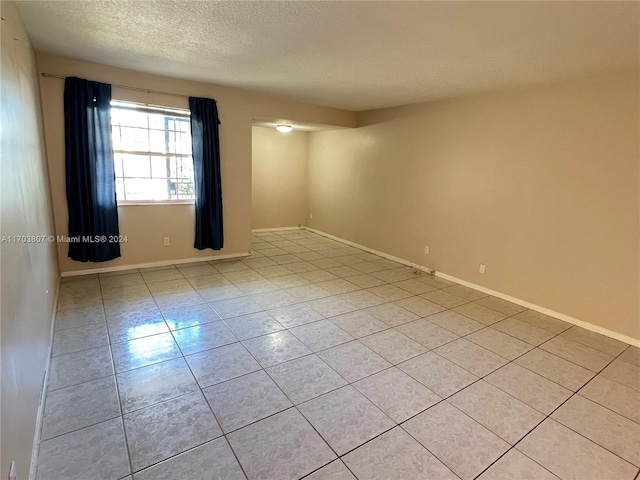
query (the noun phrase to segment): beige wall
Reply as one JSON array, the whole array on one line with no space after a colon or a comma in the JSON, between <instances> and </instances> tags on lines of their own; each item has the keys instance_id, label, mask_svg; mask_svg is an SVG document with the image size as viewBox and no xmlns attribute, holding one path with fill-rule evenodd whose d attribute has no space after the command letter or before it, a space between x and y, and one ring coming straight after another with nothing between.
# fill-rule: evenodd
<instances>
[{"instance_id":1,"label":"beige wall","mask_svg":"<svg viewBox=\"0 0 640 480\"><path fill-rule=\"evenodd\" d=\"M252 157L253 162L252 175L253 208L252 217L252 227L256 229L264 228L291 227L305 224L307 208L307 165L308 133L299 131L282 133L273 128L253 126Z\"/></svg>"},{"instance_id":2,"label":"beige wall","mask_svg":"<svg viewBox=\"0 0 640 480\"><path fill-rule=\"evenodd\" d=\"M446 101L363 113L359 115L360 129L311 133L309 160L309 212L314 214L309 226L350 240L634 338L640 339L639 284L639 76L621 75L582 80L547 87L472 96ZM485 275L478 273L480 263L487 265ZM429 255L422 253L425 245L431 246Z\"/></svg>"},{"instance_id":3,"label":"beige wall","mask_svg":"<svg viewBox=\"0 0 640 480\"><path fill-rule=\"evenodd\" d=\"M58 274L55 247L50 243L3 243L1 247L1 360L2 364L1 391L1 456L0 477L7 478L11 460L15 459L20 479L27 479L44 372L49 353L51 321ZM47 171L41 133L41 120L35 59L29 40L13 5L2 1L1 90L0 114L1 130L1 236L28 235L49 235L54 233L49 197Z\"/></svg>"},{"instance_id":4,"label":"beige wall","mask_svg":"<svg viewBox=\"0 0 640 480\"><path fill-rule=\"evenodd\" d=\"M120 234L128 237L128 243L122 245L122 257L113 261L96 264L71 261L67 256L67 245L58 245L61 272L185 259L223 254L239 254L250 250L250 233L252 225L251 148L252 124L254 118L279 118L306 123L325 124L350 127L355 125L355 113L291 101L283 98L254 93L242 90L163 77L38 53L38 65L40 72L68 76L73 75L117 85L124 85L185 95L211 97L217 100L221 122L220 131L225 247L219 253L212 250L199 251L193 248L194 234L194 214L192 205L121 206L119 210L120 220ZM64 176L63 80L43 77L40 81L56 231L60 235L66 235L68 223ZM162 95L122 89L114 87L113 98L169 106L188 108L187 97ZM170 236L171 246L163 246L163 236Z\"/></svg>"}]
</instances>

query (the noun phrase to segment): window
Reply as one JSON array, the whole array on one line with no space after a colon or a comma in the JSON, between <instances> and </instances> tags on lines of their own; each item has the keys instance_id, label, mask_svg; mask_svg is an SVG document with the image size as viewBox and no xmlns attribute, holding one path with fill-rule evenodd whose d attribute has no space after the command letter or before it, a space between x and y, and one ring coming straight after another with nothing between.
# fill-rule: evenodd
<instances>
[{"instance_id":1,"label":"window","mask_svg":"<svg viewBox=\"0 0 640 480\"><path fill-rule=\"evenodd\" d=\"M111 101L112 140L113 143L117 198L119 202L141 202L188 201L194 199L194 182L190 127L190 112L186 110L165 108L120 101Z\"/></svg>"}]
</instances>

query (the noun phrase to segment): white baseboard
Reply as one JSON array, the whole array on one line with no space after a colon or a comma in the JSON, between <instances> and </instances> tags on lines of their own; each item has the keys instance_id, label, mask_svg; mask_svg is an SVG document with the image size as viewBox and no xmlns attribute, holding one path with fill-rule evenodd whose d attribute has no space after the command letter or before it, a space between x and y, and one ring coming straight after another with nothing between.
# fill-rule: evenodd
<instances>
[{"instance_id":1,"label":"white baseboard","mask_svg":"<svg viewBox=\"0 0 640 480\"><path fill-rule=\"evenodd\" d=\"M60 277L69 277L93 274L98 273L104 273L120 271L141 268L146 268L173 265L178 264L193 263L217 260L221 260L246 257L251 255L250 251L239 253L189 258L184 259L168 260L136 264L115 266L91 269L72 271L62 272Z\"/></svg>"},{"instance_id":2,"label":"white baseboard","mask_svg":"<svg viewBox=\"0 0 640 480\"><path fill-rule=\"evenodd\" d=\"M328 238L341 242L359 249L396 262L408 266L416 268L427 273L431 273L433 271L427 267L422 266L401 258L373 249L327 233L308 227L301 228L307 230Z\"/></svg>"},{"instance_id":3,"label":"white baseboard","mask_svg":"<svg viewBox=\"0 0 640 480\"><path fill-rule=\"evenodd\" d=\"M596 333L604 335L623 342L640 348L640 340L605 328L550 309L488 288L441 272L435 272L435 276L469 287L499 298L522 306L540 313L554 317L558 319ZM415 267L420 270L427 272L432 272L433 270L427 267L415 264L409 261L335 236L309 227L302 227L302 228L343 243L379 256L395 261L404 265Z\"/></svg>"},{"instance_id":4,"label":"white baseboard","mask_svg":"<svg viewBox=\"0 0 640 480\"><path fill-rule=\"evenodd\" d=\"M439 272L435 272L436 276L480 291L538 312L543 314L548 315L580 327L612 338L640 348L640 340L576 318L566 314L508 295L471 282Z\"/></svg>"},{"instance_id":5,"label":"white baseboard","mask_svg":"<svg viewBox=\"0 0 640 480\"><path fill-rule=\"evenodd\" d=\"M283 231L298 230L303 229L306 227L296 226L294 227L280 227L268 228L252 229L252 233L263 233L272 232Z\"/></svg>"},{"instance_id":6,"label":"white baseboard","mask_svg":"<svg viewBox=\"0 0 640 480\"><path fill-rule=\"evenodd\" d=\"M49 349L44 371L41 394L36 417L36 426L34 435L34 439L32 447L32 453L30 461L29 480L35 480L36 476L37 465L44 413L46 391L48 383L53 345L53 337L55 330L55 325L58 301L60 289L61 278L59 275L56 282L50 328L50 336Z\"/></svg>"}]
</instances>

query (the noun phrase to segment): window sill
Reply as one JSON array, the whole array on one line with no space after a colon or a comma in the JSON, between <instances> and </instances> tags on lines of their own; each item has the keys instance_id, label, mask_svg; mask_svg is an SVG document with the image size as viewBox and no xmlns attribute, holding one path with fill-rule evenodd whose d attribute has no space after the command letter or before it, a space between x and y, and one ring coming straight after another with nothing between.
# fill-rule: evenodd
<instances>
[{"instance_id":1,"label":"window sill","mask_svg":"<svg viewBox=\"0 0 640 480\"><path fill-rule=\"evenodd\" d=\"M126 206L154 206L177 205L194 205L195 201L193 200L187 200L183 201L129 201L131 202L125 201L117 202L117 207Z\"/></svg>"}]
</instances>

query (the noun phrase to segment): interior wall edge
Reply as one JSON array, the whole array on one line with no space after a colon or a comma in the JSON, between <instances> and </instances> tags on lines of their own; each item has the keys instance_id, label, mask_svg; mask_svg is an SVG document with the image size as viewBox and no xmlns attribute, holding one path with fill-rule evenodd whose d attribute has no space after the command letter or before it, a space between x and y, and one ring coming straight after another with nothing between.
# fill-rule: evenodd
<instances>
[{"instance_id":1,"label":"interior wall edge","mask_svg":"<svg viewBox=\"0 0 640 480\"><path fill-rule=\"evenodd\" d=\"M49 377L53 346L53 338L55 330L55 326L60 289L61 275L58 275L56 282L53 309L51 317L49 351L45 366L44 374L37 413L36 420L36 428L35 428L29 474L29 480L36 480L37 463L39 451L39 447L42 434L42 429L44 417L45 399L45 395Z\"/></svg>"},{"instance_id":2,"label":"interior wall edge","mask_svg":"<svg viewBox=\"0 0 640 480\"><path fill-rule=\"evenodd\" d=\"M640 348L640 340L626 335L571 316L521 299L438 271L436 271L435 276L472 288L496 297L522 306L540 313L554 317L558 319L593 332L601 334L634 346ZM311 231L318 234L360 249L365 251L408 266L413 266L422 271L430 271L431 269L422 265L419 265L407 260L336 236L311 227L303 227L302 229Z\"/></svg>"}]
</instances>

